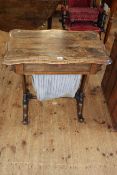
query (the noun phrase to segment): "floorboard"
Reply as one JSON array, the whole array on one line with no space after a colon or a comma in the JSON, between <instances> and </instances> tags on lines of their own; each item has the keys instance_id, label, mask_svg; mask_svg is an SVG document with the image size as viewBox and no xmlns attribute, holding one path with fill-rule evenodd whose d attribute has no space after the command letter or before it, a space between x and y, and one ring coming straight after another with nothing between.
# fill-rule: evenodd
<instances>
[{"instance_id":1,"label":"floorboard","mask_svg":"<svg viewBox=\"0 0 117 175\"><path fill-rule=\"evenodd\" d=\"M29 117L30 115L30 124L27 126L22 125L21 121L22 119L22 100L21 77L10 71L9 68L2 64L2 57L4 53L4 48L5 42L8 38L8 34L1 31L0 34L0 102L0 174L3 175L63 175L94 175L117 175L117 133L113 130L108 110L102 92L100 85L104 69L96 75L90 76L88 84L87 83L84 112L85 122L84 124L78 123L76 111L76 103L74 99L68 99L62 98L46 102L41 102L34 100L30 102ZM110 41L106 47L111 48Z\"/></svg>"}]
</instances>

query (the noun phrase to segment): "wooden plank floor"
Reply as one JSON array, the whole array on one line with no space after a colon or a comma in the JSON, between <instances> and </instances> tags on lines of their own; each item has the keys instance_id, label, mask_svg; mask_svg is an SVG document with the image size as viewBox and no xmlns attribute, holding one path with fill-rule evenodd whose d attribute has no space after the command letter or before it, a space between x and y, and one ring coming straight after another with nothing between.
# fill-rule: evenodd
<instances>
[{"instance_id":1,"label":"wooden plank floor","mask_svg":"<svg viewBox=\"0 0 117 175\"><path fill-rule=\"evenodd\" d=\"M30 102L30 108L29 112L30 118L30 124L27 126L22 125L21 121L22 119L22 100L21 81L21 77L12 72L2 64L2 55L4 48L4 43L8 37L7 33L0 32L0 103L0 175L66 175L105 175L117 175L117 133L112 130L110 118L102 92L100 85L102 76L102 72L100 72L96 75L90 76L86 91L84 114L86 121L84 124L77 123L76 104L74 99L61 99L45 102L39 102L35 100Z\"/></svg>"}]
</instances>

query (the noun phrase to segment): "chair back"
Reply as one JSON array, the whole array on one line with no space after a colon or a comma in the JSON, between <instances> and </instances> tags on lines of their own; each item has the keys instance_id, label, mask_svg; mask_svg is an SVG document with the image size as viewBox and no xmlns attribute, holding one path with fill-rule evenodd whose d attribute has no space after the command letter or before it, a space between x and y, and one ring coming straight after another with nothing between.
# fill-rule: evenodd
<instances>
[{"instance_id":1,"label":"chair back","mask_svg":"<svg viewBox=\"0 0 117 175\"><path fill-rule=\"evenodd\" d=\"M68 6L71 7L90 7L91 5L92 0L68 0Z\"/></svg>"}]
</instances>

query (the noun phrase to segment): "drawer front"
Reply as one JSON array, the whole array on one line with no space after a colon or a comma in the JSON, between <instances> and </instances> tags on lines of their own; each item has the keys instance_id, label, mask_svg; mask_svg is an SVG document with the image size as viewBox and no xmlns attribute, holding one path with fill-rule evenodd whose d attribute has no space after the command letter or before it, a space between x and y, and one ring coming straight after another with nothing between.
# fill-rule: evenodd
<instances>
[{"instance_id":1,"label":"drawer front","mask_svg":"<svg viewBox=\"0 0 117 175\"><path fill-rule=\"evenodd\" d=\"M83 73L81 74L85 73L83 74L87 73L86 74L90 72L91 64L71 64L63 65L65 64L58 65L52 64L48 65L50 64L29 64L25 65L25 63L23 68L24 70L25 75L26 74L74 74Z\"/></svg>"}]
</instances>

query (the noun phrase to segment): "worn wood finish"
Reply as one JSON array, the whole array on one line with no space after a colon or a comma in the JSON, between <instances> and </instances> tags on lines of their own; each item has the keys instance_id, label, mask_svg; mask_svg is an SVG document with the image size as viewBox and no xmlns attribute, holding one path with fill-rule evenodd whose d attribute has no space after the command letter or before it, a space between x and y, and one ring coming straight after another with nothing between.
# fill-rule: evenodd
<instances>
[{"instance_id":1,"label":"worn wood finish","mask_svg":"<svg viewBox=\"0 0 117 175\"><path fill-rule=\"evenodd\" d=\"M42 25L53 13L55 10L58 4L59 0L0 0L0 30L8 31L14 29L14 28L23 29L35 29Z\"/></svg>"},{"instance_id":2,"label":"worn wood finish","mask_svg":"<svg viewBox=\"0 0 117 175\"><path fill-rule=\"evenodd\" d=\"M114 42L111 53L111 57L113 62L112 61L112 65L107 66L104 76L102 83L102 88L107 102L108 106L111 116L113 123L114 128L117 130L117 113L115 111L117 111L117 83L117 34L116 34ZM114 114L116 113L116 115Z\"/></svg>"},{"instance_id":3,"label":"worn wood finish","mask_svg":"<svg viewBox=\"0 0 117 175\"><path fill-rule=\"evenodd\" d=\"M5 56L4 63L5 64L9 65L25 63L32 64L38 64L36 63L43 64L41 63L50 64L79 64L83 63L90 64L88 63L101 64L107 64L109 60L108 56L105 52L105 48L103 44L100 40L98 34L94 32L72 32L60 30L48 30L32 31L18 30L14 30L10 32L10 39L8 43L8 49Z\"/></svg>"}]
</instances>

